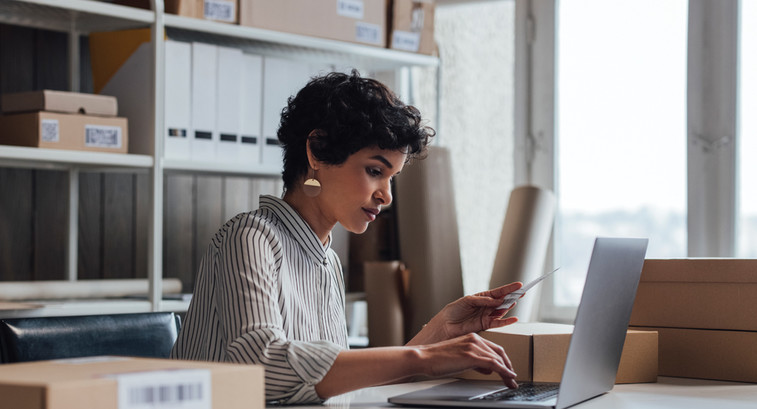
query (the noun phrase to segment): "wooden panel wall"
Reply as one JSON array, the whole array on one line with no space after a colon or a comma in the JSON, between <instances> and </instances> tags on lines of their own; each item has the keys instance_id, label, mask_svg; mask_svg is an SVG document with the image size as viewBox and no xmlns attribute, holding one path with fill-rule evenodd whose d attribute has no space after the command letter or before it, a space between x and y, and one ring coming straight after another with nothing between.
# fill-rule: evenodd
<instances>
[{"instance_id":1,"label":"wooden panel wall","mask_svg":"<svg viewBox=\"0 0 757 409\"><path fill-rule=\"evenodd\" d=\"M82 171L79 176L79 198L78 277L82 279L147 277L148 241L150 215L150 178L147 171L103 173ZM0 281L64 279L68 212L68 172L0 167ZM259 194L281 194L283 184L275 178L228 177L186 174L166 174L164 182L164 277L180 277L187 292L192 290L197 267L211 236L229 218L240 212L257 208ZM47 89L68 90L67 55L67 40L64 34L5 25L0 25L0 93ZM83 38L81 44L81 91L92 92L92 82L89 67L87 40Z\"/></svg>"}]
</instances>

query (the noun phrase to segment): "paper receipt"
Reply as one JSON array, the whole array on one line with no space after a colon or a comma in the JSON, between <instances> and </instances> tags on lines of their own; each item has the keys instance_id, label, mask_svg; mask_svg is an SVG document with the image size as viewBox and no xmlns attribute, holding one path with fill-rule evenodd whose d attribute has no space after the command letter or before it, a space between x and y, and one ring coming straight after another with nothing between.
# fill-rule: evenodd
<instances>
[{"instance_id":1,"label":"paper receipt","mask_svg":"<svg viewBox=\"0 0 757 409\"><path fill-rule=\"evenodd\" d=\"M543 280L550 276L559 269L559 267L537 278L526 284L518 290L515 291L506 295L503 302L497 309L507 309L511 308L516 301L520 298L531 288Z\"/></svg>"}]
</instances>

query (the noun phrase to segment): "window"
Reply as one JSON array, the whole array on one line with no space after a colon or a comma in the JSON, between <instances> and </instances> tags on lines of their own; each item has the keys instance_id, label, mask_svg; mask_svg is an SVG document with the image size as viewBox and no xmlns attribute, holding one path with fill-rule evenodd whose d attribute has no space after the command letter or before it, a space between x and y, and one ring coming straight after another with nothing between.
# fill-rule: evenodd
<instances>
[{"instance_id":1,"label":"window","mask_svg":"<svg viewBox=\"0 0 757 409\"><path fill-rule=\"evenodd\" d=\"M740 105L739 110L740 126L739 155L740 177L739 183L740 211L737 230L738 234L737 256L747 258L757 258L757 201L757 185L754 178L757 173L757 161L753 158L757 150L757 119L753 116L757 109L757 51L757 0L742 0L741 5L740 40Z\"/></svg>"},{"instance_id":2,"label":"window","mask_svg":"<svg viewBox=\"0 0 757 409\"><path fill-rule=\"evenodd\" d=\"M559 204L556 222L555 261L562 271L555 275L552 300L556 307L576 305L579 300L593 240L597 236L633 236L650 238L647 257L680 257L686 255L686 102L687 2L683 0L653 0L633 2L609 2L602 0L560 1L557 22L557 110L556 189Z\"/></svg>"}]
</instances>

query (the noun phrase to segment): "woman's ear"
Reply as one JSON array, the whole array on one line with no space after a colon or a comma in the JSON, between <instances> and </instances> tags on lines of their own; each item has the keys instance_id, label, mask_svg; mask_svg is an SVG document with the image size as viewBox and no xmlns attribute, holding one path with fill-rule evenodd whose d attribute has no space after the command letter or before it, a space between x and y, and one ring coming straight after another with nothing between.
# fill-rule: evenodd
<instances>
[{"instance_id":1,"label":"woman's ear","mask_svg":"<svg viewBox=\"0 0 757 409\"><path fill-rule=\"evenodd\" d=\"M311 149L311 142L319 137L321 132L320 130L315 129L310 132L307 139L306 146L306 152L310 168L314 170L319 170L319 161L315 157Z\"/></svg>"}]
</instances>

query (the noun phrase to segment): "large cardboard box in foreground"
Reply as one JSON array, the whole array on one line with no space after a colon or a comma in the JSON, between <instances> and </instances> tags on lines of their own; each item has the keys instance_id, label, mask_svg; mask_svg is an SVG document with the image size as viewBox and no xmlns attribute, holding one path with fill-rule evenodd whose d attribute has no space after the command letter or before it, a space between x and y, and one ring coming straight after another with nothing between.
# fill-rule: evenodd
<instances>
[{"instance_id":1,"label":"large cardboard box in foreground","mask_svg":"<svg viewBox=\"0 0 757 409\"><path fill-rule=\"evenodd\" d=\"M757 259L647 259L644 264L636 298L630 320L630 325L635 326L757 331Z\"/></svg>"},{"instance_id":2,"label":"large cardboard box in foreground","mask_svg":"<svg viewBox=\"0 0 757 409\"><path fill-rule=\"evenodd\" d=\"M93 151L117 153L126 153L128 149L128 132L127 119L118 117L108 117L48 112L32 112L6 115L0 116L0 144L59 149Z\"/></svg>"},{"instance_id":3,"label":"large cardboard box in foreground","mask_svg":"<svg viewBox=\"0 0 757 409\"><path fill-rule=\"evenodd\" d=\"M240 25L304 35L385 47L386 43L387 11L388 0L240 0Z\"/></svg>"},{"instance_id":4,"label":"large cardboard box in foreground","mask_svg":"<svg viewBox=\"0 0 757 409\"><path fill-rule=\"evenodd\" d=\"M510 326L482 331L479 335L503 347L514 366L517 381L550 382L560 382L573 329L572 325L541 323L517 323ZM657 365L658 353L656 332L629 330L627 334L616 379L617 384L656 382L658 370ZM459 376L468 379L482 379L495 380L500 378L497 374L486 375L473 371L468 371Z\"/></svg>"},{"instance_id":5,"label":"large cardboard box in foreground","mask_svg":"<svg viewBox=\"0 0 757 409\"><path fill-rule=\"evenodd\" d=\"M139 358L111 357L92 357L61 360L8 364L0 365L0 392L3 407L18 409L92 409L192 407L208 407L226 409L256 409L265 407L264 371L261 366L238 364Z\"/></svg>"},{"instance_id":6,"label":"large cardboard box in foreground","mask_svg":"<svg viewBox=\"0 0 757 409\"><path fill-rule=\"evenodd\" d=\"M633 329L658 331L659 337L659 376L666 376L748 382L757 382L757 332L749 331L701 330L700 329L633 327Z\"/></svg>"}]
</instances>

